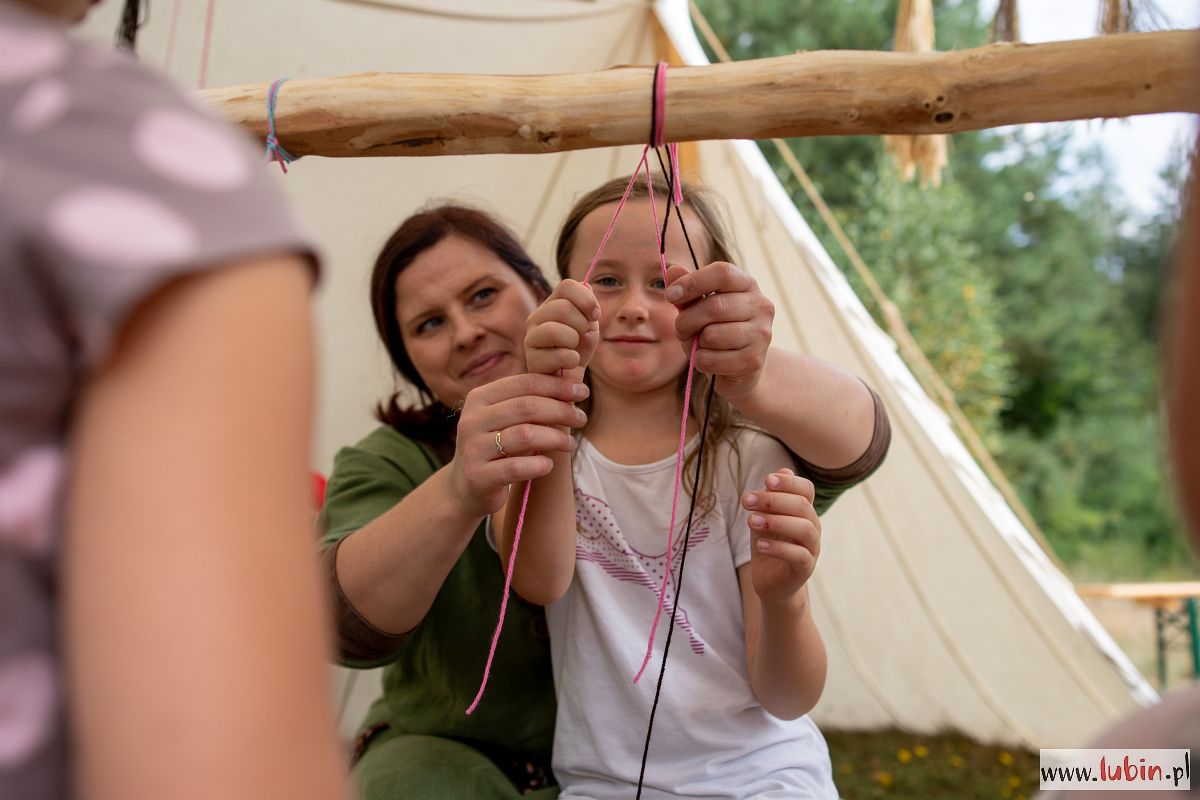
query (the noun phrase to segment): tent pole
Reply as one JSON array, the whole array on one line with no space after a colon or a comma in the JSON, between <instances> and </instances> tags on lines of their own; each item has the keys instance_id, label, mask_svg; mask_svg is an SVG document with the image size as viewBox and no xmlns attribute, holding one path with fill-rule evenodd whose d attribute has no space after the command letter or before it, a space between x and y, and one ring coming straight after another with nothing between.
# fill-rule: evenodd
<instances>
[{"instance_id":1,"label":"tent pole","mask_svg":"<svg viewBox=\"0 0 1200 800\"><path fill-rule=\"evenodd\" d=\"M1198 110L1192 81L1200 71L1200 31L1165 31L1032 45L1003 43L962 51L931 53L827 51L672 70L669 78L666 139L676 141L814 136L948 133L1014 124ZM282 144L295 155L354 156L420 156L495 153L543 153L641 143L646 140L652 67L639 65L586 73L531 76L371 73L321 79L293 79L283 87L276 116ZM201 95L219 114L265 138L267 83L208 90Z\"/></svg>"}]
</instances>

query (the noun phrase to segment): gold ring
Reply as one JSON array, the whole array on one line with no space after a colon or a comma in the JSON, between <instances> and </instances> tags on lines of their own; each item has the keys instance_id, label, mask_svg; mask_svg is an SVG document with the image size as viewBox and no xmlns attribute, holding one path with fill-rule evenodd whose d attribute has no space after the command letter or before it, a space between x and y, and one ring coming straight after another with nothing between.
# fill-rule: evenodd
<instances>
[{"instance_id":1,"label":"gold ring","mask_svg":"<svg viewBox=\"0 0 1200 800\"><path fill-rule=\"evenodd\" d=\"M497 451L501 457L508 457L509 454L505 451L502 445L501 440L501 432L497 430L495 438L495 446Z\"/></svg>"}]
</instances>

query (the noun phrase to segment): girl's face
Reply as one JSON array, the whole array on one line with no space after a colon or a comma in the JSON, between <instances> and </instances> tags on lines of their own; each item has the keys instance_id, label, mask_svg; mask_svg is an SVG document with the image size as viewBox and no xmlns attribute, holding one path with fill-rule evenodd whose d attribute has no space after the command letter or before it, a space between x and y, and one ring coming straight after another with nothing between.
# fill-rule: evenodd
<instances>
[{"instance_id":1,"label":"girl's face","mask_svg":"<svg viewBox=\"0 0 1200 800\"><path fill-rule=\"evenodd\" d=\"M451 407L461 402L470 390L496 379L525 372L523 343L526 319L539 303L535 293L519 274L493 251L470 239L451 234L416 257L396 278L397 317L405 349L423 381L437 400Z\"/></svg>"},{"instance_id":2,"label":"girl's face","mask_svg":"<svg viewBox=\"0 0 1200 800\"><path fill-rule=\"evenodd\" d=\"M650 202L647 198L628 202L617 221L612 234L589 281L601 308L600 339L588 371L598 391L607 386L624 392L641 393L667 388L674 392L675 382L687 367L688 359L674 331L677 309L667 301ZM570 278L582 280L616 208L615 202L595 209L580 222L569 266ZM666 264L692 265L691 258L677 218L673 213L666 241ZM707 244L700 221L685 209L686 221L694 243L701 248Z\"/></svg>"}]
</instances>

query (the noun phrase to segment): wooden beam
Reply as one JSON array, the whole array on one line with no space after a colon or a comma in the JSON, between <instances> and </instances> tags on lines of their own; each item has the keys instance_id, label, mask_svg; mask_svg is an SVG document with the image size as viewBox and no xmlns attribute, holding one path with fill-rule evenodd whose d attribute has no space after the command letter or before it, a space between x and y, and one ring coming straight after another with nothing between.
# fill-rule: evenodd
<instances>
[{"instance_id":1,"label":"wooden beam","mask_svg":"<svg viewBox=\"0 0 1200 800\"><path fill-rule=\"evenodd\" d=\"M1016 124L1200 110L1195 79L1200 73L1200 30L1117 35L1037 45L1003 43L965 51L926 54L849 51L825 51L717 65L671 69L667 83L666 137L675 141L740 138L945 133ZM373 73L286 82L279 94L275 124L281 144L295 155L354 156L419 156L494 153L538 153L642 143L648 138L652 67L638 65L588 73L535 76ZM266 83L207 90L201 96L221 115L261 138L266 138Z\"/></svg>"}]
</instances>

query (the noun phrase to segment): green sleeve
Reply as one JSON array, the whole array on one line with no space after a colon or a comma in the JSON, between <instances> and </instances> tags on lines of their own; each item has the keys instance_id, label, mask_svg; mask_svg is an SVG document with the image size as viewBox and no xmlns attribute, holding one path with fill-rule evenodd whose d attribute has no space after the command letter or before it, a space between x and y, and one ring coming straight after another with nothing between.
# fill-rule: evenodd
<instances>
[{"instance_id":1,"label":"green sleeve","mask_svg":"<svg viewBox=\"0 0 1200 800\"><path fill-rule=\"evenodd\" d=\"M326 549L380 516L398 503L439 468L433 456L421 446L390 428L380 428L355 445L343 448L335 455L333 470L327 482L325 500L320 516L321 548Z\"/></svg>"},{"instance_id":2,"label":"green sleeve","mask_svg":"<svg viewBox=\"0 0 1200 800\"><path fill-rule=\"evenodd\" d=\"M796 473L813 481L815 490L814 507L818 514L824 514L843 493L865 480L882 464L890 445L891 437L890 421L882 401L876 392L868 387L874 402L874 426L872 438L866 451L854 463L838 469L826 469L810 464L793 453L796 464Z\"/></svg>"}]
</instances>

